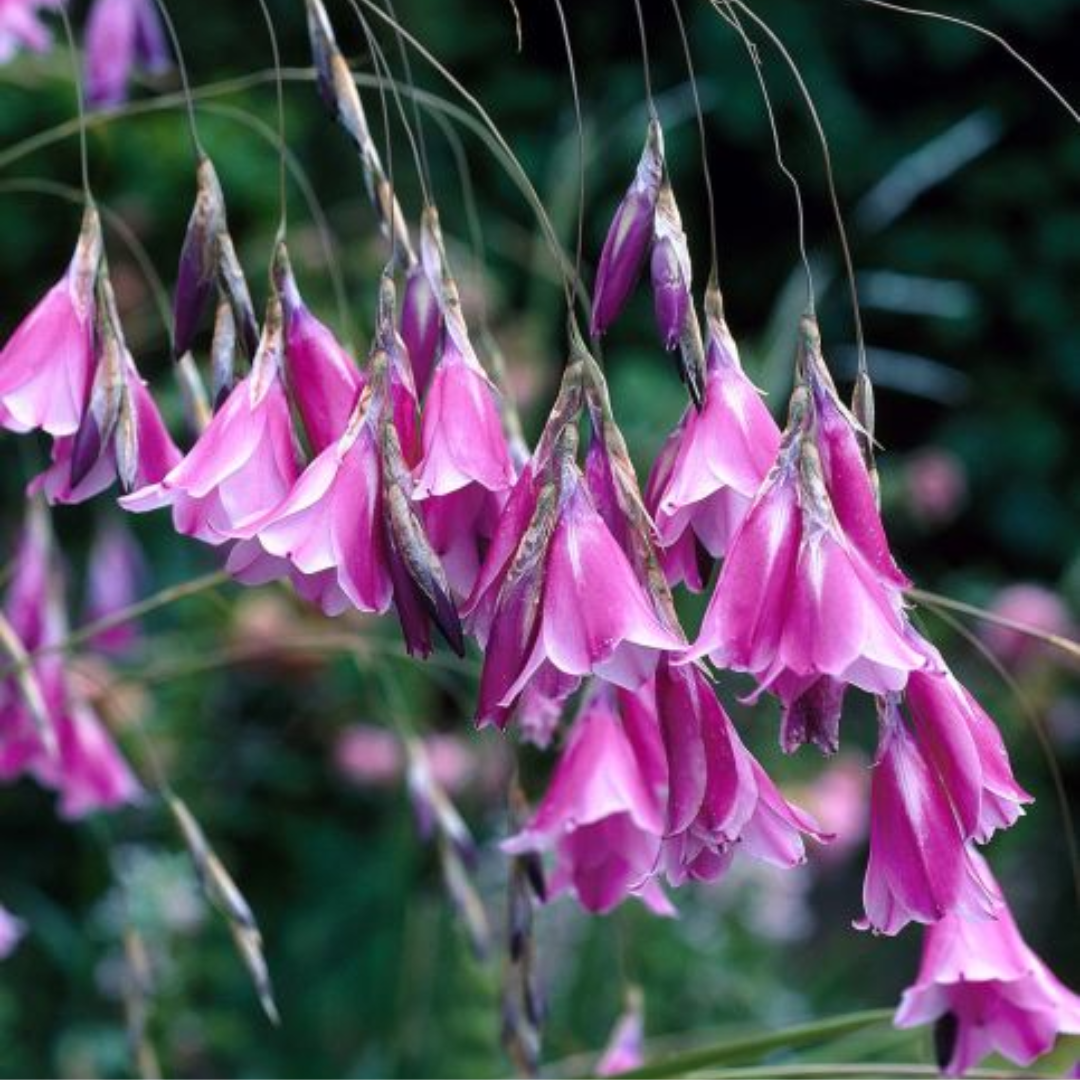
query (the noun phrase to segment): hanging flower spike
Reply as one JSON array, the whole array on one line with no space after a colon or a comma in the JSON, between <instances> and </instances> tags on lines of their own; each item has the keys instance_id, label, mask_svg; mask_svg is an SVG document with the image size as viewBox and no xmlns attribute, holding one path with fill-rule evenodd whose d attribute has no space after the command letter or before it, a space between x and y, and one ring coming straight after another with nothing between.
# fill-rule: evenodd
<instances>
[{"instance_id":1,"label":"hanging flower spike","mask_svg":"<svg viewBox=\"0 0 1080 1080\"><path fill-rule=\"evenodd\" d=\"M136 67L141 67L153 74L160 74L172 65L154 0L95 0L87 17L85 46L87 102L90 107L97 108L121 104L127 97L129 81Z\"/></svg>"},{"instance_id":2,"label":"hanging flower spike","mask_svg":"<svg viewBox=\"0 0 1080 1080\"><path fill-rule=\"evenodd\" d=\"M1004 742L996 725L950 671L938 652L930 645L922 643L932 662L926 671L911 672L904 697L914 737L923 753L936 770L949 796L965 836L981 844L987 843L995 831L1010 827L1024 812L1023 807L1034 799L1015 782Z\"/></svg>"},{"instance_id":3,"label":"hanging flower spike","mask_svg":"<svg viewBox=\"0 0 1080 1080\"><path fill-rule=\"evenodd\" d=\"M56 437L74 435L82 418L93 370L93 326L95 311L95 289L103 250L100 220L95 207L87 206L74 256L65 274L16 329L0 354L0 425L12 431L25 432L40 428Z\"/></svg>"},{"instance_id":4,"label":"hanging flower spike","mask_svg":"<svg viewBox=\"0 0 1080 1080\"><path fill-rule=\"evenodd\" d=\"M621 312L640 274L652 240L658 198L665 169L662 131L657 119L651 118L649 124L644 149L633 181L618 208L608 232L602 251L595 282L591 327L592 337L598 337L605 333Z\"/></svg>"},{"instance_id":5,"label":"hanging flower spike","mask_svg":"<svg viewBox=\"0 0 1080 1080\"><path fill-rule=\"evenodd\" d=\"M504 727L519 696L532 679L559 673L563 679L576 681L591 673L631 690L650 677L662 652L683 649L682 638L661 622L646 591L594 505L576 462L577 430L569 423L561 432L550 463L548 477L529 526L502 581L487 642L477 718L479 723L494 722Z\"/></svg>"},{"instance_id":6,"label":"hanging flower spike","mask_svg":"<svg viewBox=\"0 0 1080 1080\"><path fill-rule=\"evenodd\" d=\"M569 735L545 795L525 829L502 843L508 854L554 851L556 864L549 882L548 899L570 891L588 911L605 914L633 894L657 914L672 915L675 911L653 876L665 825L658 792L663 783L663 754L654 720L639 710L621 708L625 696L602 683L596 687Z\"/></svg>"},{"instance_id":7,"label":"hanging flower spike","mask_svg":"<svg viewBox=\"0 0 1080 1080\"><path fill-rule=\"evenodd\" d=\"M159 482L179 462L181 457L126 346L107 269L103 269L98 279L96 321L97 360L89 400L76 434L55 438L52 449L52 465L29 484L28 493L43 492L49 503L73 504L83 502L109 487L117 478L124 493Z\"/></svg>"},{"instance_id":8,"label":"hanging flower spike","mask_svg":"<svg viewBox=\"0 0 1080 1080\"><path fill-rule=\"evenodd\" d=\"M148 577L146 558L129 529L115 516L106 520L96 531L87 561L85 621L95 622L130 606L143 596ZM132 619L102 631L91 640L94 648L108 653L125 654L138 642L141 636L139 621Z\"/></svg>"},{"instance_id":9,"label":"hanging flower spike","mask_svg":"<svg viewBox=\"0 0 1080 1080\"><path fill-rule=\"evenodd\" d=\"M725 872L737 851L777 866L793 867L806 861L803 833L824 844L832 839L810 816L787 802L741 740L704 674L694 665L674 666L665 656L659 664L656 677L656 708L667 757L667 817L662 861L670 884L677 886L688 880L714 881Z\"/></svg>"},{"instance_id":10,"label":"hanging flower spike","mask_svg":"<svg viewBox=\"0 0 1080 1080\"><path fill-rule=\"evenodd\" d=\"M870 848L863 895L866 916L855 927L894 936L910 922L934 923L950 914L972 919L993 918L998 903L973 849L962 817L967 800L963 788L952 791L947 785L955 776L942 777L935 760L904 721L898 694L891 694L878 699L880 734L871 787ZM977 757L966 763L978 769ZM966 781L965 786L976 787L978 782Z\"/></svg>"},{"instance_id":11,"label":"hanging flower spike","mask_svg":"<svg viewBox=\"0 0 1080 1080\"><path fill-rule=\"evenodd\" d=\"M401 323L401 332L411 364L417 389L421 395L426 391L438 348L442 320L435 293L422 264L418 263L407 274L402 304Z\"/></svg>"},{"instance_id":12,"label":"hanging flower spike","mask_svg":"<svg viewBox=\"0 0 1080 1080\"><path fill-rule=\"evenodd\" d=\"M58 8L64 0L3 0L0 4L0 64L7 63L20 49L25 48L38 52L44 52L50 47L52 40L50 33L40 20L44 11Z\"/></svg>"},{"instance_id":13,"label":"hanging flower spike","mask_svg":"<svg viewBox=\"0 0 1080 1080\"><path fill-rule=\"evenodd\" d=\"M284 355L290 395L298 410L310 444L315 453L321 452L342 436L363 386L363 375L329 329L312 314L303 302L291 269L285 244L283 240L278 245L275 257L275 278L282 300L284 320Z\"/></svg>"},{"instance_id":14,"label":"hanging flower spike","mask_svg":"<svg viewBox=\"0 0 1080 1080\"><path fill-rule=\"evenodd\" d=\"M224 197L214 166L208 157L200 155L196 173L197 188L195 204L189 219L181 251L174 302L174 356L178 359L190 350L215 286L230 303L244 353L251 358L256 351L259 335L249 291L229 234Z\"/></svg>"},{"instance_id":15,"label":"hanging flower spike","mask_svg":"<svg viewBox=\"0 0 1080 1080\"><path fill-rule=\"evenodd\" d=\"M259 348L249 374L239 383L187 454L160 482L149 485L120 500L123 507L136 513L171 505L176 531L218 546L238 536L247 524L275 506L287 495L299 472L290 412L282 380L283 333L281 300L272 290Z\"/></svg>"},{"instance_id":16,"label":"hanging flower spike","mask_svg":"<svg viewBox=\"0 0 1080 1080\"><path fill-rule=\"evenodd\" d=\"M753 673L761 690L776 690L789 705L823 677L877 694L903 689L909 671L926 666L926 656L909 641L901 591L890 586L866 559L838 521L826 484L822 461L814 439L817 415L811 391L801 383L792 394L789 420L774 464L732 541L690 660L708 654L716 665Z\"/></svg>"},{"instance_id":17,"label":"hanging flower spike","mask_svg":"<svg viewBox=\"0 0 1080 1080\"><path fill-rule=\"evenodd\" d=\"M671 584L683 581L694 591L702 589L701 565L723 557L777 455L781 433L761 397L742 369L738 350L725 321L719 289L710 282L705 301L707 326L706 389L703 409L688 407L653 469L647 492L647 503L654 516L661 547L676 550L676 557L664 560Z\"/></svg>"},{"instance_id":18,"label":"hanging flower spike","mask_svg":"<svg viewBox=\"0 0 1080 1080\"><path fill-rule=\"evenodd\" d=\"M918 978L904 993L893 1023L903 1029L934 1023L940 1067L950 1076L960 1076L979 1065L987 1055L996 1051L1023 1068L1053 1048L1058 1033L1080 1034L1080 997L1061 984L1022 938L1002 893L981 855L975 857L979 872L992 890L999 905L993 919L971 922L950 914L926 929Z\"/></svg>"},{"instance_id":19,"label":"hanging flower spike","mask_svg":"<svg viewBox=\"0 0 1080 1080\"><path fill-rule=\"evenodd\" d=\"M455 593L468 597L476 581L483 555L495 531L506 498L515 478L496 401L497 391L482 368L470 340L461 310L456 283L449 271L435 208L429 206L424 213L421 248L422 262L441 314L442 328L440 353L425 403L422 432L423 456L416 473L416 497L424 502L424 519L435 550L445 565Z\"/></svg>"}]
</instances>

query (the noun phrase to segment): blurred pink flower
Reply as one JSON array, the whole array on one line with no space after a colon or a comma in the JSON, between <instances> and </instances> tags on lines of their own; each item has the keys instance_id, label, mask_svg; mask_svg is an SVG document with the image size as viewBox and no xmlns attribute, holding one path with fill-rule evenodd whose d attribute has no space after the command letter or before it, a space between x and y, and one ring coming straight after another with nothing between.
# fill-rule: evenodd
<instances>
[{"instance_id":1,"label":"blurred pink flower","mask_svg":"<svg viewBox=\"0 0 1080 1080\"><path fill-rule=\"evenodd\" d=\"M86 590L86 619L92 623L129 606L141 597L148 570L142 551L128 528L119 520L111 518L97 530L88 558ZM103 631L93 639L94 646L102 651L122 653L130 649L141 636L138 621L130 620Z\"/></svg>"},{"instance_id":2,"label":"blurred pink flower","mask_svg":"<svg viewBox=\"0 0 1080 1080\"><path fill-rule=\"evenodd\" d=\"M1080 997L1062 985L1023 940L996 882L982 857L976 856L980 874L989 884L999 905L994 918L973 923L951 914L926 930L918 981L905 992L894 1021L897 1027L908 1028L935 1021L940 1064L949 1076L960 1076L995 1051L1021 1066L1027 1066L1052 1048L1059 1033L1080 1034Z\"/></svg>"},{"instance_id":3,"label":"blurred pink flower","mask_svg":"<svg viewBox=\"0 0 1080 1080\"><path fill-rule=\"evenodd\" d=\"M833 842L818 849L818 858L830 861L842 861L862 845L868 832L866 807L869 790L869 777L865 759L858 753L845 753L829 762L812 781L800 786L795 793L799 802L834 836Z\"/></svg>"},{"instance_id":4,"label":"blurred pink flower","mask_svg":"<svg viewBox=\"0 0 1080 1080\"><path fill-rule=\"evenodd\" d=\"M407 763L405 749L398 734L374 725L358 723L349 726L339 735L334 748L335 765L345 777L362 787L386 787L398 783L403 777ZM434 781L452 795L459 794L479 778L482 765L480 747L455 735L433 734L420 739L428 769Z\"/></svg>"},{"instance_id":5,"label":"blurred pink flower","mask_svg":"<svg viewBox=\"0 0 1080 1080\"><path fill-rule=\"evenodd\" d=\"M628 993L626 1007L612 1031L605 1049L596 1066L596 1075L603 1077L618 1075L641 1066L644 1062L644 1009L643 996L639 988L633 986Z\"/></svg>"},{"instance_id":6,"label":"blurred pink flower","mask_svg":"<svg viewBox=\"0 0 1080 1080\"><path fill-rule=\"evenodd\" d=\"M6 909L0 904L0 960L5 959L12 954L25 932L25 924Z\"/></svg>"},{"instance_id":7,"label":"blurred pink flower","mask_svg":"<svg viewBox=\"0 0 1080 1080\"><path fill-rule=\"evenodd\" d=\"M1046 587L1032 583L1020 583L1001 589L988 607L998 617L1053 634L1069 637L1077 632L1067 606L1056 593ZM1020 666L1058 655L1053 648L1031 636L1007 627L984 622L979 624L979 633L986 645L1007 665Z\"/></svg>"},{"instance_id":8,"label":"blurred pink flower","mask_svg":"<svg viewBox=\"0 0 1080 1080\"><path fill-rule=\"evenodd\" d=\"M159 14L154 0L95 0L87 17L85 38L87 102L92 108L120 104L126 99L131 76L137 66L155 75L171 67L171 59L165 40Z\"/></svg>"},{"instance_id":9,"label":"blurred pink flower","mask_svg":"<svg viewBox=\"0 0 1080 1080\"><path fill-rule=\"evenodd\" d=\"M52 36L41 20L42 11L59 8L65 0L0 0L0 64L7 63L20 49L25 48L40 52L47 50L52 43Z\"/></svg>"},{"instance_id":10,"label":"blurred pink flower","mask_svg":"<svg viewBox=\"0 0 1080 1080\"><path fill-rule=\"evenodd\" d=\"M928 526L946 525L958 515L967 500L967 476L964 463L958 456L944 449L931 447L912 455L908 460L903 472L903 480L910 507L915 517Z\"/></svg>"}]
</instances>

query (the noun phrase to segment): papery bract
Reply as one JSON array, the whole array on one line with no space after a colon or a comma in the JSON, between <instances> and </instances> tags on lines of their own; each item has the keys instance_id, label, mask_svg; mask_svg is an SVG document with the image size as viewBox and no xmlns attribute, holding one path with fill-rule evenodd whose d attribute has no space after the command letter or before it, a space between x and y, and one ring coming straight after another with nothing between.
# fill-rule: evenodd
<instances>
[{"instance_id":1,"label":"papery bract","mask_svg":"<svg viewBox=\"0 0 1080 1080\"><path fill-rule=\"evenodd\" d=\"M82 418L93 369L93 324L95 308L95 286L102 253L102 241L98 213L91 207L85 211L78 245L66 273L16 329L0 353L0 425L18 433L40 428L54 436L74 435Z\"/></svg>"},{"instance_id":2,"label":"papery bract","mask_svg":"<svg viewBox=\"0 0 1080 1080\"><path fill-rule=\"evenodd\" d=\"M992 889L998 902L995 918L972 922L951 914L926 929L919 975L914 985L905 991L894 1021L897 1027L908 1028L937 1021L939 1028L940 1065L949 1076L959 1076L980 1063L989 1053L998 1052L1020 1066L1027 1066L1049 1051L1060 1033L1080 1034L1080 997L1061 984L1021 937L1009 908L984 861L976 855L980 875Z\"/></svg>"}]
</instances>

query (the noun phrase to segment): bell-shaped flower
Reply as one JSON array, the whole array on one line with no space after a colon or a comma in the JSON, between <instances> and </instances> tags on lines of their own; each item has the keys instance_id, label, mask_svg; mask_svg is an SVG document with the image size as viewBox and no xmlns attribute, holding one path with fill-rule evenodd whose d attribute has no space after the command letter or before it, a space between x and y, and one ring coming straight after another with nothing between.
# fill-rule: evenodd
<instances>
[{"instance_id":1,"label":"bell-shaped flower","mask_svg":"<svg viewBox=\"0 0 1080 1080\"><path fill-rule=\"evenodd\" d=\"M571 892L588 911L606 913L633 894L658 914L673 914L673 909L653 876L665 826L659 794L663 778L663 752L654 718L645 710L621 707L627 695L601 683L594 691L570 733L543 798L526 826L502 845L509 854L552 851L556 862L549 883L549 897Z\"/></svg>"},{"instance_id":2,"label":"bell-shaped flower","mask_svg":"<svg viewBox=\"0 0 1080 1080\"><path fill-rule=\"evenodd\" d=\"M981 877L993 891L999 905L993 918L971 922L951 913L926 929L918 978L904 993L893 1023L901 1029L934 1023L940 1067L950 1076L961 1076L995 1051L1024 1068L1052 1049L1059 1034L1080 1034L1080 997L1062 984L1022 938L1010 910L983 859L975 855Z\"/></svg>"},{"instance_id":3,"label":"bell-shaped flower","mask_svg":"<svg viewBox=\"0 0 1080 1080\"><path fill-rule=\"evenodd\" d=\"M494 607L481 682L478 721L506 724L518 697L534 677L543 676L549 667L574 680L593 673L630 690L650 677L662 652L682 649L681 638L661 622L648 595L595 506L575 461L576 428L564 428L534 514L503 578Z\"/></svg>"},{"instance_id":4,"label":"bell-shaped flower","mask_svg":"<svg viewBox=\"0 0 1080 1080\"><path fill-rule=\"evenodd\" d=\"M94 353L95 289L102 257L102 238L99 216L93 207L86 208L76 251L64 276L18 326L0 353L0 425L12 431L24 432L39 428L56 437L73 435L80 426L93 373Z\"/></svg>"},{"instance_id":5,"label":"bell-shaped flower","mask_svg":"<svg viewBox=\"0 0 1080 1080\"><path fill-rule=\"evenodd\" d=\"M604 334L619 315L638 279L652 243L657 203L665 170L662 132L658 120L651 118L645 144L634 179L615 214L603 246L595 282L591 327L593 338Z\"/></svg>"},{"instance_id":6,"label":"bell-shaped flower","mask_svg":"<svg viewBox=\"0 0 1080 1080\"><path fill-rule=\"evenodd\" d=\"M725 872L737 851L778 866L791 868L805 861L804 833L823 843L831 839L809 815L787 802L752 754L747 750L704 674L694 665L674 666L665 657L658 666L655 686L657 714L667 757L667 803L663 863L671 885L679 885L687 879L713 881Z\"/></svg>"},{"instance_id":7,"label":"bell-shaped flower","mask_svg":"<svg viewBox=\"0 0 1080 1080\"><path fill-rule=\"evenodd\" d=\"M89 400L76 434L54 439L51 466L30 483L29 493L43 492L49 503L78 504L108 488L117 478L125 493L159 482L180 461L181 455L173 442L146 384L142 381L124 340L108 275L103 273L100 279L96 341L98 345L96 364Z\"/></svg>"},{"instance_id":8,"label":"bell-shaped flower","mask_svg":"<svg viewBox=\"0 0 1080 1080\"><path fill-rule=\"evenodd\" d=\"M121 505L135 513L171 505L176 530L217 546L235 538L247 522L277 505L288 493L299 473L295 438L282 376L283 331L280 299L272 293L259 348L249 374L241 380L185 457L159 481L120 499Z\"/></svg>"},{"instance_id":9,"label":"bell-shaped flower","mask_svg":"<svg viewBox=\"0 0 1080 1080\"><path fill-rule=\"evenodd\" d=\"M806 387L799 387L793 396L791 416L774 465L732 540L691 658L708 654L717 665L753 673L761 689L770 689L781 680L801 680L807 685L822 675L876 694L902 689L910 671L926 666L926 656L909 641L900 592L888 585L862 555L839 522L824 481L821 459L810 433L813 426Z\"/></svg>"},{"instance_id":10,"label":"bell-shaped flower","mask_svg":"<svg viewBox=\"0 0 1080 1080\"><path fill-rule=\"evenodd\" d=\"M155 0L94 0L87 17L85 40L87 103L92 107L116 106L126 100L131 76L137 67L155 75L169 69L171 62Z\"/></svg>"},{"instance_id":11,"label":"bell-shaped flower","mask_svg":"<svg viewBox=\"0 0 1080 1080\"><path fill-rule=\"evenodd\" d=\"M285 369L291 397L299 413L312 450L319 453L338 440L343 433L363 385L363 376L357 366L329 329L313 315L303 302L289 264L285 246L280 243L275 261L275 276L282 300L284 320L284 351Z\"/></svg>"},{"instance_id":12,"label":"bell-shaped flower","mask_svg":"<svg viewBox=\"0 0 1080 1080\"><path fill-rule=\"evenodd\" d=\"M980 814L970 808L978 782L958 776L956 769L944 773L938 764L947 735L941 732L928 746L906 723L897 694L879 698L880 738L871 786L870 847L863 896L866 916L855 925L893 936L911 921L934 923L950 914L975 919L992 917L997 906L994 893L973 850L970 838L972 823L978 826ZM953 738L953 753L967 753L967 761L956 763L978 769L978 756L973 746L964 747L961 738Z\"/></svg>"},{"instance_id":13,"label":"bell-shaped flower","mask_svg":"<svg viewBox=\"0 0 1080 1080\"><path fill-rule=\"evenodd\" d=\"M6 63L20 50L24 48L43 53L50 47L52 40L51 34L40 18L46 10L58 8L65 0L4 0L0 5L0 64Z\"/></svg>"},{"instance_id":14,"label":"bell-shaped flower","mask_svg":"<svg viewBox=\"0 0 1080 1080\"><path fill-rule=\"evenodd\" d=\"M661 547L670 548L689 543L692 550L701 547L704 558L722 558L776 457L780 441L780 431L758 392L742 369L736 345L724 319L719 291L711 285L706 295L707 332L705 401L701 411L689 406L654 467L647 491L647 503L654 517ZM680 580L700 591L702 554L687 560L669 558L666 563L673 584Z\"/></svg>"}]
</instances>

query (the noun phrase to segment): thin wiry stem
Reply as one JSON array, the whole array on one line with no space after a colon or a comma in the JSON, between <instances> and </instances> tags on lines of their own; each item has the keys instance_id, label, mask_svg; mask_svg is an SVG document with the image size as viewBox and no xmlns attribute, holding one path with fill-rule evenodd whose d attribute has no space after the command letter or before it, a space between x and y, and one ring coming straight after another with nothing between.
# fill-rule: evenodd
<instances>
[{"instance_id":1,"label":"thin wiry stem","mask_svg":"<svg viewBox=\"0 0 1080 1080\"><path fill-rule=\"evenodd\" d=\"M173 20L164 0L154 0L161 15L175 55L185 104L190 137L194 148L196 158L200 160L206 157L198 132L194 102L185 59Z\"/></svg>"},{"instance_id":2,"label":"thin wiry stem","mask_svg":"<svg viewBox=\"0 0 1080 1080\"><path fill-rule=\"evenodd\" d=\"M812 96L798 66L784 43L766 22L751 9L743 0L725 0L730 9L732 4L737 5L766 35L785 61L795 80L809 112L822 150L828 190L846 274L856 341L858 372L864 377L867 373L866 351L856 279L849 242L836 188L828 139Z\"/></svg>"},{"instance_id":3,"label":"thin wiry stem","mask_svg":"<svg viewBox=\"0 0 1080 1080\"><path fill-rule=\"evenodd\" d=\"M639 32L642 57L643 76L647 105L650 118L656 118L656 113L651 78L650 62L647 36L641 0L633 0Z\"/></svg>"},{"instance_id":4,"label":"thin wiry stem","mask_svg":"<svg viewBox=\"0 0 1080 1080\"><path fill-rule=\"evenodd\" d=\"M79 51L69 16L65 7L62 3L58 9L60 14L69 50L74 82L79 138L81 181L86 205L93 205L94 200L91 191L89 178L87 130L85 101L83 89L83 78Z\"/></svg>"},{"instance_id":5,"label":"thin wiry stem","mask_svg":"<svg viewBox=\"0 0 1080 1080\"><path fill-rule=\"evenodd\" d=\"M284 94L284 82L277 34L273 19L265 0L257 0L262 13L270 40L277 102L277 116L279 140L279 193L280 209L279 238L284 238L287 225L287 191L286 136Z\"/></svg>"},{"instance_id":6,"label":"thin wiry stem","mask_svg":"<svg viewBox=\"0 0 1080 1080\"><path fill-rule=\"evenodd\" d=\"M417 146L419 151L419 170L425 203L431 205L432 176L428 156L422 115L416 93L411 93L411 99ZM399 29L395 25L395 36L406 84L411 89L415 89L415 84L410 57ZM393 0L383 0L388 13L394 21L398 23Z\"/></svg>"},{"instance_id":7,"label":"thin wiry stem","mask_svg":"<svg viewBox=\"0 0 1080 1080\"><path fill-rule=\"evenodd\" d=\"M568 25L561 0L553 0L557 14L567 60L574 109L578 154L578 200L574 274L575 284L580 284L583 253L583 241L585 198L585 150L583 121L576 67ZM573 291L568 289L567 302L572 311L573 305Z\"/></svg>"},{"instance_id":8,"label":"thin wiry stem","mask_svg":"<svg viewBox=\"0 0 1080 1080\"><path fill-rule=\"evenodd\" d=\"M671 4L678 28L685 58L698 128L703 176L706 191L709 228L710 260L710 280L715 287L718 283L718 245L715 200L708 158L708 150L704 114L700 98L691 50L679 0L671 0Z\"/></svg>"},{"instance_id":9,"label":"thin wiry stem","mask_svg":"<svg viewBox=\"0 0 1080 1080\"><path fill-rule=\"evenodd\" d=\"M855 0L857 2L899 13L941 21L962 27L984 36L997 44L1028 71L1063 108L1075 123L1080 124L1080 112L1050 80L1039 69L1004 38L993 31L977 23L956 16L929 10L909 7L886 0Z\"/></svg>"},{"instance_id":10,"label":"thin wiry stem","mask_svg":"<svg viewBox=\"0 0 1080 1080\"><path fill-rule=\"evenodd\" d=\"M793 192L796 207L798 248L806 283L808 310L812 313L815 309L815 291L813 274L806 245L805 213L801 187L797 179L784 160L777 122L768 87L762 69L761 59L756 46L747 33L729 0L710 0L713 6L737 32L749 54L763 99L774 145L774 155L779 169L789 182ZM721 3L725 10L721 10Z\"/></svg>"}]
</instances>

